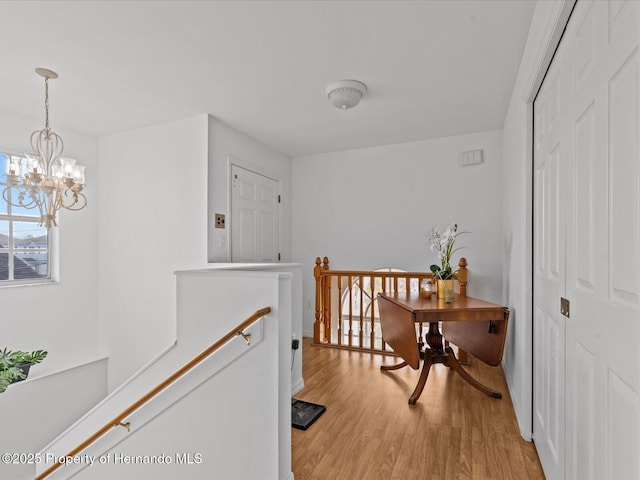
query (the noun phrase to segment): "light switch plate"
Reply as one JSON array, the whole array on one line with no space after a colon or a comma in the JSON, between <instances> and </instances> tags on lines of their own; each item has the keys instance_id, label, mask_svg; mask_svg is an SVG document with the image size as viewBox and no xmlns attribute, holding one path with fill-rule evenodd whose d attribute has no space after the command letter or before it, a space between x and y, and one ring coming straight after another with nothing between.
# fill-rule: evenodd
<instances>
[{"instance_id":1,"label":"light switch plate","mask_svg":"<svg viewBox=\"0 0 640 480\"><path fill-rule=\"evenodd\" d=\"M469 166L478 164L483 163L483 150L472 150L474 151L461 152L459 156L459 162L460 166Z\"/></svg>"}]
</instances>

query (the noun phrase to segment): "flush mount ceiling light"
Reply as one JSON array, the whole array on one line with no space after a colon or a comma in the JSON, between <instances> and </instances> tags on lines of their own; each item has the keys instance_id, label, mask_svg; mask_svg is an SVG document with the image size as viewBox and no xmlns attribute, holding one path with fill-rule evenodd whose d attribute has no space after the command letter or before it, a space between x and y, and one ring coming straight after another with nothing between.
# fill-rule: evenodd
<instances>
[{"instance_id":1,"label":"flush mount ceiling light","mask_svg":"<svg viewBox=\"0 0 640 480\"><path fill-rule=\"evenodd\" d=\"M343 80L329 84L325 89L325 93L328 97L331 103L337 108L345 110L355 107L360 101L367 90L366 84L355 80Z\"/></svg>"}]
</instances>

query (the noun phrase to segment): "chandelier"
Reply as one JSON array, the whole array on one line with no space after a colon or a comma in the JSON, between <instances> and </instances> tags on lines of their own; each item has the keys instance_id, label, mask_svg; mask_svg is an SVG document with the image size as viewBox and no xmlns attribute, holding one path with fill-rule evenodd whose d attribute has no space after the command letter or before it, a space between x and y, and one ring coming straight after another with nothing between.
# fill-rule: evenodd
<instances>
[{"instance_id":1,"label":"chandelier","mask_svg":"<svg viewBox=\"0 0 640 480\"><path fill-rule=\"evenodd\" d=\"M84 166L78 165L74 159L61 157L64 146L62 138L50 129L49 122L49 103L48 80L58 78L57 72L42 68L36 68L36 73L45 78L45 126L43 130L36 130L31 134L30 141L32 151L21 156L9 155L6 165L6 173L7 185L3 192L3 199L13 206L28 209L38 209L41 217L40 225L44 225L48 229L57 225L56 216L59 209L80 210L86 206L87 202L86 196L82 192L85 186Z\"/></svg>"}]
</instances>

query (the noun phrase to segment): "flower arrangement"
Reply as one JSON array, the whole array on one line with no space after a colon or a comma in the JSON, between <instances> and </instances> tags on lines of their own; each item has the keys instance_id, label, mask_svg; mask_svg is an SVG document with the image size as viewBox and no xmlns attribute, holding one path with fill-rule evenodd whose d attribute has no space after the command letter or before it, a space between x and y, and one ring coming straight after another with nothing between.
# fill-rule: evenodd
<instances>
[{"instance_id":1,"label":"flower arrangement","mask_svg":"<svg viewBox=\"0 0 640 480\"><path fill-rule=\"evenodd\" d=\"M450 224L443 233L435 226L429 230L428 242L432 251L437 252L441 265L432 264L429 268L436 278L443 280L452 279L457 271L457 267L455 270L451 267L451 255L460 248L454 248L455 242L458 236L464 233L470 232L458 231L458 224Z\"/></svg>"}]
</instances>

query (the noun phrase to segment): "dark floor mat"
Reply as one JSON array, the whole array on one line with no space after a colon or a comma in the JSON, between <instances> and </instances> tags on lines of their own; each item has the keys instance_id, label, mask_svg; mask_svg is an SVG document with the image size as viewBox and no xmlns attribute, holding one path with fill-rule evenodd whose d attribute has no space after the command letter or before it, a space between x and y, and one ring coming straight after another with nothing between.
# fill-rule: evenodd
<instances>
[{"instance_id":1,"label":"dark floor mat","mask_svg":"<svg viewBox=\"0 0 640 480\"><path fill-rule=\"evenodd\" d=\"M292 427L297 429L306 430L327 410L325 406L299 400L292 399Z\"/></svg>"}]
</instances>

